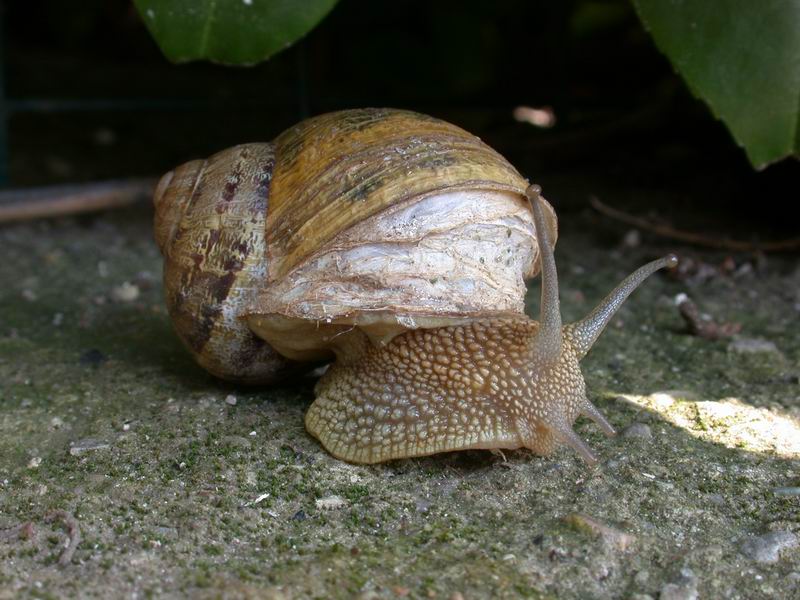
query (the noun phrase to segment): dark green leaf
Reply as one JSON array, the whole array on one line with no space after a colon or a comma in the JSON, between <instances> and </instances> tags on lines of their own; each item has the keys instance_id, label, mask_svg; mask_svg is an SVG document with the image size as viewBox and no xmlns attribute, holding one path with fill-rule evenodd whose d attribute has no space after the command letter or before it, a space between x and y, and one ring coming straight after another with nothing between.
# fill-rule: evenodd
<instances>
[{"instance_id":1,"label":"dark green leaf","mask_svg":"<svg viewBox=\"0 0 800 600\"><path fill-rule=\"evenodd\" d=\"M715 115L725 123L738 143L744 147L752 164L759 168L785 157L800 154L800 1L790 0L633 0L638 14L660 49L664 52L695 94L706 101Z\"/></svg>"},{"instance_id":2,"label":"dark green leaf","mask_svg":"<svg viewBox=\"0 0 800 600\"><path fill-rule=\"evenodd\" d=\"M332 9L337 0L133 0L139 13L164 53L171 61L178 62L203 59L229 64L246 65L261 61L289 46L308 32Z\"/></svg>"}]
</instances>

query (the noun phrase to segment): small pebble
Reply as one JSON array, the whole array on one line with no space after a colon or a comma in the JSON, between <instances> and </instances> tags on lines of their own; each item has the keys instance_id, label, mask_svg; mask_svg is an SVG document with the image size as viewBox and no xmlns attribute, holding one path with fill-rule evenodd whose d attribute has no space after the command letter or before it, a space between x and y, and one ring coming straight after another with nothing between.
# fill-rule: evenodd
<instances>
[{"instance_id":1,"label":"small pebble","mask_svg":"<svg viewBox=\"0 0 800 600\"><path fill-rule=\"evenodd\" d=\"M777 487L772 490L775 495L782 496L800 496L800 487Z\"/></svg>"},{"instance_id":2,"label":"small pebble","mask_svg":"<svg viewBox=\"0 0 800 600\"><path fill-rule=\"evenodd\" d=\"M236 396L231 394L226 396L225 401L228 405L235 406L237 403L237 398Z\"/></svg>"},{"instance_id":3,"label":"small pebble","mask_svg":"<svg viewBox=\"0 0 800 600\"><path fill-rule=\"evenodd\" d=\"M641 235L638 229L631 229L624 235L622 244L626 247L630 248L634 248L638 247L641 243Z\"/></svg>"},{"instance_id":4,"label":"small pebble","mask_svg":"<svg viewBox=\"0 0 800 600\"><path fill-rule=\"evenodd\" d=\"M399 597L405 597L409 595L411 591L409 588L402 586L395 586L393 589L394 594Z\"/></svg>"},{"instance_id":5,"label":"small pebble","mask_svg":"<svg viewBox=\"0 0 800 600\"><path fill-rule=\"evenodd\" d=\"M610 526L595 519L587 515L579 513L571 513L564 518L565 522L576 530L586 532L600 538L608 545L620 551L624 551L633 545L636 540L635 536Z\"/></svg>"},{"instance_id":6,"label":"small pebble","mask_svg":"<svg viewBox=\"0 0 800 600\"><path fill-rule=\"evenodd\" d=\"M778 562L781 551L796 547L800 544L800 539L796 534L786 531L777 531L744 540L740 547L740 551L746 556L757 562L765 564L772 564Z\"/></svg>"},{"instance_id":7,"label":"small pebble","mask_svg":"<svg viewBox=\"0 0 800 600\"><path fill-rule=\"evenodd\" d=\"M651 439L652 437L652 433L650 428L647 424L636 422L627 427L622 433L622 436L626 438Z\"/></svg>"},{"instance_id":8,"label":"small pebble","mask_svg":"<svg viewBox=\"0 0 800 600\"><path fill-rule=\"evenodd\" d=\"M69 451L70 455L75 456L79 456L91 451L102 450L110 448L110 444L100 440L87 438L82 440L77 441L72 444Z\"/></svg>"},{"instance_id":9,"label":"small pebble","mask_svg":"<svg viewBox=\"0 0 800 600\"><path fill-rule=\"evenodd\" d=\"M52 321L52 325L57 327L61 325L63 322L64 317L63 313L58 312L54 314Z\"/></svg>"},{"instance_id":10,"label":"small pebble","mask_svg":"<svg viewBox=\"0 0 800 600\"><path fill-rule=\"evenodd\" d=\"M697 587L697 579L690 568L682 569L678 578L673 581L662 586L659 596L659 600L697 600L698 596Z\"/></svg>"},{"instance_id":11,"label":"small pebble","mask_svg":"<svg viewBox=\"0 0 800 600\"><path fill-rule=\"evenodd\" d=\"M303 510L299 510L292 516L291 520L296 521L304 521L308 518L306 514Z\"/></svg>"},{"instance_id":12,"label":"small pebble","mask_svg":"<svg viewBox=\"0 0 800 600\"><path fill-rule=\"evenodd\" d=\"M29 469L34 469L38 468L41 464L42 462L42 458L37 456L33 456L30 460L27 465Z\"/></svg>"},{"instance_id":13,"label":"small pebble","mask_svg":"<svg viewBox=\"0 0 800 600\"><path fill-rule=\"evenodd\" d=\"M111 297L118 302L132 302L138 299L140 292L139 287L126 281L120 285L113 288L111 292Z\"/></svg>"},{"instance_id":14,"label":"small pebble","mask_svg":"<svg viewBox=\"0 0 800 600\"><path fill-rule=\"evenodd\" d=\"M315 504L318 509L327 510L337 510L347 505L347 500L337 495L332 495L322 498L316 499Z\"/></svg>"},{"instance_id":15,"label":"small pebble","mask_svg":"<svg viewBox=\"0 0 800 600\"><path fill-rule=\"evenodd\" d=\"M780 353L777 347L772 341L756 338L738 338L729 343L728 350L740 354L769 353Z\"/></svg>"}]
</instances>

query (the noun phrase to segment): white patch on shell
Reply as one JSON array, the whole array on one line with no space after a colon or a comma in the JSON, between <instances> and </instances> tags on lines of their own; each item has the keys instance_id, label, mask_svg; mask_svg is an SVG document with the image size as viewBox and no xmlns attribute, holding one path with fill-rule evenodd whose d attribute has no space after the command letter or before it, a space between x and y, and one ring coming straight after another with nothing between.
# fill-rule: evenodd
<instances>
[{"instance_id":1,"label":"white patch on shell","mask_svg":"<svg viewBox=\"0 0 800 600\"><path fill-rule=\"evenodd\" d=\"M319 253L262 292L251 314L277 314L287 318L324 323L351 323L363 326L366 319L376 326L400 325L399 330L424 326L424 318L459 316L463 319L492 312L523 313L526 277L538 253L532 216L527 204L520 196L504 192L472 190L442 193L394 207L360 223L337 237ZM280 343L268 331L258 331L279 350ZM309 347L319 342L309 340Z\"/></svg>"}]
</instances>

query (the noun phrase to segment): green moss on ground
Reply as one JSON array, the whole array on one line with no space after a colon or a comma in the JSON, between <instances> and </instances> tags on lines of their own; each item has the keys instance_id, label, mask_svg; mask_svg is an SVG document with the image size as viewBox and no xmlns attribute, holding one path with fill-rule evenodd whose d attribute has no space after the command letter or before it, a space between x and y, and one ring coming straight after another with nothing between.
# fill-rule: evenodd
<instances>
[{"instance_id":1,"label":"green moss on ground","mask_svg":"<svg viewBox=\"0 0 800 600\"><path fill-rule=\"evenodd\" d=\"M151 238L146 210L99 217L7 227L1 230L0 302L0 528L32 521L33 538L0 540L0 597L34 597L191 594L201 597L328 598L372 597L471 598L518 598L655 597L687 567L702 597L789 597L800 584L800 550L787 548L774 564L759 563L741 553L742 539L772 531L800 532L800 496L775 493L774 489L800 486L800 295L800 272L790 260L771 259L762 270L717 276L698 285L658 275L633 297L583 365L591 397L618 429L638 422L649 427L650 437L605 438L583 420L577 430L605 459L601 467L590 471L567 449L545 459L525 453L464 452L374 466L354 466L331 459L303 429L302 414L312 399L312 379L272 389L240 389L219 383L195 367L172 334L161 300L160 261ZM647 245L621 251L602 246L578 216L560 238L558 252L565 320L579 318L629 270L663 250ZM685 334L671 298L684 291L717 319L742 323L742 337L770 340L775 349L750 353ZM56 566L67 532L62 524L44 520L54 510L67 510L79 523L83 538L69 567ZM580 513L635 537L627 550L564 519ZM135 299L122 300L114 290L127 281L140 291ZM716 264L723 256L693 253L695 258ZM535 288L529 310L535 314Z\"/></svg>"}]
</instances>

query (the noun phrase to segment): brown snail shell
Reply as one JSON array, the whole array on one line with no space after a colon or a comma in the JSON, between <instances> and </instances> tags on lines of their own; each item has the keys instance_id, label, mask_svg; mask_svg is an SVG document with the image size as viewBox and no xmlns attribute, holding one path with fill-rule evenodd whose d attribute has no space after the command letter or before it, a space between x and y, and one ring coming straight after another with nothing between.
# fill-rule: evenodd
<instances>
[{"instance_id":1,"label":"brown snail shell","mask_svg":"<svg viewBox=\"0 0 800 600\"><path fill-rule=\"evenodd\" d=\"M538 271L536 235L524 192L528 184L504 158L474 136L449 123L417 113L390 109L361 109L331 113L308 119L278 136L273 143L238 145L204 160L190 162L163 176L156 192L155 237L165 259L164 277L168 308L179 335L201 366L220 378L253 383L271 383L296 366L291 360L313 360L329 356L340 335L356 327L381 344L407 329L436 327L491 315L523 314L524 278ZM544 202L552 244L557 230L554 210Z\"/></svg>"}]
</instances>

